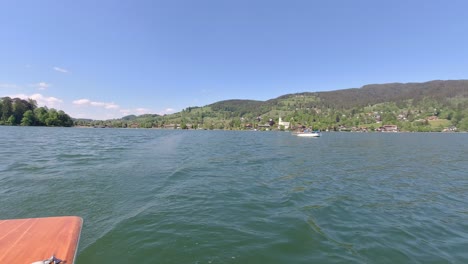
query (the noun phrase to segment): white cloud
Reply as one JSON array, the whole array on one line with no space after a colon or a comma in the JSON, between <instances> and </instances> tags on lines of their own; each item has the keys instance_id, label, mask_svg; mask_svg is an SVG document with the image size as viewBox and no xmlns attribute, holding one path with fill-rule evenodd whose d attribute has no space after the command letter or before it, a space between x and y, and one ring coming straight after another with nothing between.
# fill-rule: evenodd
<instances>
[{"instance_id":1,"label":"white cloud","mask_svg":"<svg viewBox=\"0 0 468 264\"><path fill-rule=\"evenodd\" d=\"M90 101L89 104L93 106L105 106L106 104L107 103L101 102L96 102Z\"/></svg>"},{"instance_id":2,"label":"white cloud","mask_svg":"<svg viewBox=\"0 0 468 264\"><path fill-rule=\"evenodd\" d=\"M61 103L64 101L55 97L47 97L40 94L34 94L29 97L34 100L35 100L39 103L40 102L44 102L45 105L52 105L57 103Z\"/></svg>"},{"instance_id":3,"label":"white cloud","mask_svg":"<svg viewBox=\"0 0 468 264\"><path fill-rule=\"evenodd\" d=\"M90 106L99 107L103 107L106 109L118 109L121 107L113 102L111 103L92 101L88 99L81 99L73 101L73 104L81 106Z\"/></svg>"},{"instance_id":4,"label":"white cloud","mask_svg":"<svg viewBox=\"0 0 468 264\"><path fill-rule=\"evenodd\" d=\"M53 67L54 70L60 72L64 73L68 73L69 71L63 68L57 67Z\"/></svg>"},{"instance_id":5,"label":"white cloud","mask_svg":"<svg viewBox=\"0 0 468 264\"><path fill-rule=\"evenodd\" d=\"M45 82L40 82L38 83L30 85L37 88L40 90L45 90L51 86L52 85Z\"/></svg>"},{"instance_id":6,"label":"white cloud","mask_svg":"<svg viewBox=\"0 0 468 264\"><path fill-rule=\"evenodd\" d=\"M119 109L120 107L119 105L112 103L108 103L110 104L106 104L105 107L107 109Z\"/></svg>"},{"instance_id":7,"label":"white cloud","mask_svg":"<svg viewBox=\"0 0 468 264\"><path fill-rule=\"evenodd\" d=\"M111 102L107 102L93 101L86 98L75 100L72 103L74 107L70 110L71 116L76 117L85 118L89 118L97 120L116 119L126 116L131 115L135 115L152 114L156 112L148 108L141 107L133 108L123 108L117 104ZM170 108L161 111L160 115L166 114L174 112L174 109Z\"/></svg>"},{"instance_id":8,"label":"white cloud","mask_svg":"<svg viewBox=\"0 0 468 264\"><path fill-rule=\"evenodd\" d=\"M104 120L111 119L120 118L121 114L118 110L120 109L120 106L112 102L105 102L93 101L89 99L83 98L72 101L73 106L70 110L71 116L81 118L88 118L98 120Z\"/></svg>"},{"instance_id":9,"label":"white cloud","mask_svg":"<svg viewBox=\"0 0 468 264\"><path fill-rule=\"evenodd\" d=\"M94 101L84 98L83 99L79 99L72 102L76 107L74 111L76 112L75 116L84 117L101 120L119 118L123 116L132 115L139 115L151 113L151 110L146 108L122 109L119 105L112 102L106 102ZM88 112L90 114L84 114Z\"/></svg>"},{"instance_id":10,"label":"white cloud","mask_svg":"<svg viewBox=\"0 0 468 264\"><path fill-rule=\"evenodd\" d=\"M80 105L85 105L90 103L90 100L86 99L81 99L73 101L73 104Z\"/></svg>"},{"instance_id":11,"label":"white cloud","mask_svg":"<svg viewBox=\"0 0 468 264\"><path fill-rule=\"evenodd\" d=\"M36 93L31 95L21 94L12 95L9 97L14 98L20 98L25 100L30 99L31 99L35 100L38 104L38 106L46 106L50 108L55 108L60 107L62 102L64 101L60 99L55 97L50 97L44 96L41 94Z\"/></svg>"}]
</instances>

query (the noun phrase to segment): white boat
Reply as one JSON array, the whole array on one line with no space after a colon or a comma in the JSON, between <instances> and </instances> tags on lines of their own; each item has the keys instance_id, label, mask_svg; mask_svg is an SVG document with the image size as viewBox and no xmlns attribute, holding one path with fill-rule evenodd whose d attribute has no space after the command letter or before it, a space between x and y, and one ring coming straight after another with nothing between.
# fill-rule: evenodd
<instances>
[{"instance_id":1,"label":"white boat","mask_svg":"<svg viewBox=\"0 0 468 264\"><path fill-rule=\"evenodd\" d=\"M321 133L319 132L298 132L300 133L295 133L296 136L301 137L320 137L321 135Z\"/></svg>"},{"instance_id":2,"label":"white boat","mask_svg":"<svg viewBox=\"0 0 468 264\"><path fill-rule=\"evenodd\" d=\"M315 131L308 129L304 129L306 130L300 131L295 132L292 134L301 137L320 137L321 135L321 130Z\"/></svg>"}]
</instances>

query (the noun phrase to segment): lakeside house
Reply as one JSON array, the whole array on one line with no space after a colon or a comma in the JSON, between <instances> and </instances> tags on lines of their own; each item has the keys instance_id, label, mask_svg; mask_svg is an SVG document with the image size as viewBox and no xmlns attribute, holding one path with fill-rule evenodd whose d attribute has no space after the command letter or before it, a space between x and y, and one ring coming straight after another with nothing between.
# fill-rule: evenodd
<instances>
[{"instance_id":1,"label":"lakeside house","mask_svg":"<svg viewBox=\"0 0 468 264\"><path fill-rule=\"evenodd\" d=\"M278 128L279 129L282 127L280 126L284 126L284 129L287 129L285 130L289 129L290 125L290 122L281 121L283 120L281 119L283 118L279 117Z\"/></svg>"},{"instance_id":2,"label":"lakeside house","mask_svg":"<svg viewBox=\"0 0 468 264\"><path fill-rule=\"evenodd\" d=\"M398 126L396 125L385 125L381 127L378 130L378 131L383 132L398 132Z\"/></svg>"},{"instance_id":3,"label":"lakeside house","mask_svg":"<svg viewBox=\"0 0 468 264\"><path fill-rule=\"evenodd\" d=\"M450 126L450 127L444 129L442 132L456 132L457 130L458 129L454 126Z\"/></svg>"},{"instance_id":4,"label":"lakeside house","mask_svg":"<svg viewBox=\"0 0 468 264\"><path fill-rule=\"evenodd\" d=\"M258 128L267 128L267 129L271 128L271 125L267 123L263 124L258 124Z\"/></svg>"}]
</instances>

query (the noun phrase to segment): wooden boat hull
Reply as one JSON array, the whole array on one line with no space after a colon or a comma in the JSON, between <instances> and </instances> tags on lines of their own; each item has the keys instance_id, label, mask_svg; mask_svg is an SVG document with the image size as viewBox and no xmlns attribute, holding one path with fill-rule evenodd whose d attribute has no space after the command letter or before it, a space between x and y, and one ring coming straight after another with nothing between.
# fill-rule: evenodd
<instances>
[{"instance_id":1,"label":"wooden boat hull","mask_svg":"<svg viewBox=\"0 0 468 264\"><path fill-rule=\"evenodd\" d=\"M48 259L53 255L67 264L73 264L78 246L83 219L79 217L73 216L66 216L62 217L35 218L0 220L0 263L22 263L27 264Z\"/></svg>"}]
</instances>

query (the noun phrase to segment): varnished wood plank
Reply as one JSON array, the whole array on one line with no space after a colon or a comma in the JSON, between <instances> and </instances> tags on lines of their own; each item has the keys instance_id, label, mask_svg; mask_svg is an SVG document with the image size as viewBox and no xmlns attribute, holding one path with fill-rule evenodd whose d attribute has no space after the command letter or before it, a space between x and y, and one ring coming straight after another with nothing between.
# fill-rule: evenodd
<instances>
[{"instance_id":1,"label":"varnished wood plank","mask_svg":"<svg viewBox=\"0 0 468 264\"><path fill-rule=\"evenodd\" d=\"M74 216L66 216L64 217L32 218L26 219L20 219L0 220L0 263L30 263L50 258L53 254L58 258L65 261L66 264L73 264L79 240L82 224L82 218Z\"/></svg>"}]
</instances>

